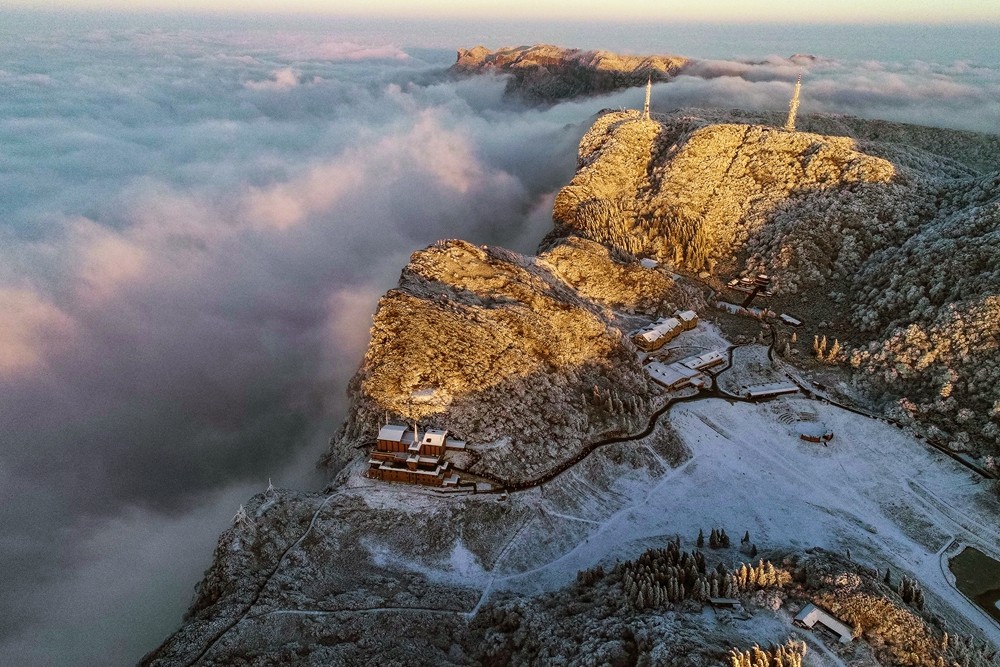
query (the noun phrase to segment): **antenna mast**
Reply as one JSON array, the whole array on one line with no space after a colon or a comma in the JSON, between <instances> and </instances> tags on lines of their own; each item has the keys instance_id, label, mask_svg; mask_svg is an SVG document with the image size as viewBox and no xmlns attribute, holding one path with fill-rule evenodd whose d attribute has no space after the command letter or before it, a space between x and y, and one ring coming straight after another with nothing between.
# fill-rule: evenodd
<instances>
[{"instance_id":1,"label":"antenna mast","mask_svg":"<svg viewBox=\"0 0 1000 667\"><path fill-rule=\"evenodd\" d=\"M642 117L647 120L650 119L650 109L651 87L651 74L648 78L647 83L645 94L645 99Z\"/></svg>"},{"instance_id":2,"label":"antenna mast","mask_svg":"<svg viewBox=\"0 0 1000 667\"><path fill-rule=\"evenodd\" d=\"M799 101L801 85L801 72L798 76L794 89L793 96L790 103L788 116L784 129L791 132L795 132L795 127L796 117L799 105Z\"/></svg>"}]
</instances>

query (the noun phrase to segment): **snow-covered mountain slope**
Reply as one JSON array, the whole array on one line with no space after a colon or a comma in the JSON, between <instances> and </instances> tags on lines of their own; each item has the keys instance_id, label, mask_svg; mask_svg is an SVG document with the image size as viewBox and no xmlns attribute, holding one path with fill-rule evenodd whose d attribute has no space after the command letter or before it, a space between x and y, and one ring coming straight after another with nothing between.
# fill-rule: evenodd
<instances>
[{"instance_id":1,"label":"snow-covered mountain slope","mask_svg":"<svg viewBox=\"0 0 1000 667\"><path fill-rule=\"evenodd\" d=\"M626 252L655 258L689 274L701 272L719 291L730 278L767 273L777 294L775 306L807 315L803 339L822 336L839 339L840 354L829 360L856 368L855 381L886 410L894 410L961 448L982 455L1000 455L1000 363L996 299L1000 290L1000 178L996 162L984 164L983 155L996 155L997 137L882 123L866 132L856 119L844 126L865 141L742 122L744 114L688 113L645 119L635 112L623 111L602 115L581 142L578 174L555 198L556 235L574 233ZM803 127L832 128L832 118L805 118ZM931 151L947 143L944 156Z\"/></svg>"},{"instance_id":2,"label":"snow-covered mountain slope","mask_svg":"<svg viewBox=\"0 0 1000 667\"><path fill-rule=\"evenodd\" d=\"M374 316L371 345L349 389L352 413L323 460L334 477L324 493L273 491L255 497L221 540L183 627L143 661L148 665L410 664L764 664L760 654L741 662L754 643L785 646L806 665L994 665L1000 627L955 588L947 559L966 544L1000 560L1000 505L988 481L900 426L830 402L809 375L886 388L886 404L903 392L914 397L900 405L929 424L952 418L971 437L988 436L996 411L978 411L995 393L996 340L984 328L994 317L992 265L984 259L996 226L996 179L959 160L960 148L937 158L926 146L902 151L900 133L882 147L845 138L685 116L648 120L617 112L600 117L581 144L580 171L555 202L556 227L536 257L446 240L414 254ZM388 411L390 419L449 428L469 443L454 459L463 476L479 483L464 494L368 479L368 451ZM700 390L668 391L648 378L629 332L680 307L695 307L702 321L657 353L668 364L695 352L719 350L728 358ZM763 270L777 277L773 307L810 315L794 339L782 324L713 311L729 277ZM837 616L858 637L845 645L793 626L791 617L810 601ZM746 385L791 380L808 391L762 403L737 395ZM845 351L814 362L804 353L814 333L840 336ZM946 283L916 314L905 307L928 273ZM700 549L696 536L716 528L746 544ZM740 612L710 611L705 602L712 591L739 597ZM818 423L834 438L825 444L801 439ZM917 401L928 386L941 401L938 414ZM682 566L664 556L671 548L689 553ZM963 254L946 257L948 241Z\"/></svg>"}]
</instances>

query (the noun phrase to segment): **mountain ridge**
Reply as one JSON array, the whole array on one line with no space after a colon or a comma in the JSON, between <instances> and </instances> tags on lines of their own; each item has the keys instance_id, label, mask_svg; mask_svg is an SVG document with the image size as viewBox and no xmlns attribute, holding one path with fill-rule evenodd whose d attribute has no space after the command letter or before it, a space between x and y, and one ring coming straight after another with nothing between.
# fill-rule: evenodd
<instances>
[{"instance_id":1,"label":"mountain ridge","mask_svg":"<svg viewBox=\"0 0 1000 667\"><path fill-rule=\"evenodd\" d=\"M691 60L680 56L666 55L623 55L601 50L589 51L541 44L530 46L504 47L492 51L482 46L458 50L455 63L449 70L452 74L465 75L488 72L505 74L510 77L505 90L506 95L532 104L551 104L563 99L595 95L644 84L648 81L659 82L669 80L678 74Z\"/></svg>"},{"instance_id":2,"label":"mountain ridge","mask_svg":"<svg viewBox=\"0 0 1000 667\"><path fill-rule=\"evenodd\" d=\"M996 355L989 333L980 330L996 312L989 263L965 283L953 279L960 268L934 262L955 290L927 315L899 319L911 296L865 257L924 267L907 245L943 244L949 229L987 252L995 241L998 177L919 150L901 167L849 139L684 114L643 119L636 111L602 113L581 141L577 175L555 198L553 231L542 240L537 257L446 239L414 253L374 314L371 343L350 387L350 416L323 459L333 481L322 495L271 490L252 499L243 518L224 534L184 627L142 664L349 664L376 658L407 664L468 664L552 658L581 624L589 628L587 651L611 661L663 654L655 633L684 632L675 646L690 665L722 660L730 647L787 637L789 609L813 597L868 628L867 640L854 645L858 659L903 665L918 647L926 660L970 654L970 664L991 664L968 643L941 649L941 629L863 566L821 549L802 555L805 544L852 545L863 563L889 558L879 545L912 534L933 553L940 539L934 531L909 524L874 541L886 529L837 507L817 512L832 523L793 538L775 527L771 511L751 506L765 495L766 476L750 485L734 518L700 497L721 492L685 483L720 466L779 476L786 452L761 448L711 453L740 436L729 414L805 414L807 398L756 406L716 398L718 406L683 413L677 428L663 419L647 437L608 446L551 481L520 494L452 496L364 479L368 449L385 417L448 428L471 442L462 474L486 473L512 485L577 455L586 442L609 433L631 433L668 400L666 391L648 381L627 332L677 308L694 307L742 340L736 359L742 377L767 378L766 368L865 378L881 369L929 369L931 407L922 407L924 383L910 389L894 377L859 382L863 390L907 391L913 427L955 424L985 432L995 416L964 415L957 398L987 404L997 383L980 373ZM702 591L664 610L663 592L631 593L625 572L653 566L644 549L676 538L660 529L604 549L637 562L605 574L577 568L610 525L654 508L673 526L755 517L754 531L776 530L774 546L761 551L796 584L743 596L757 621L748 632L696 620ZM775 276L774 306L810 314L796 347L784 327L766 347L760 322L709 310L730 277L767 270ZM861 338L865 312L850 313L848 298L862 304L891 290L904 305L876 312L867 347ZM841 357L810 360L806 352L811 332L844 333ZM902 353L972 327L974 345L941 346L941 356ZM905 620L917 643L879 627L867 604ZM950 624L972 631L939 586L932 601ZM687 494L709 504L702 515L671 514ZM547 596L493 592L524 579ZM722 336L707 324L694 347L718 346ZM648 503L672 485L685 490L665 505ZM794 455L809 463L838 453L797 449ZM436 622L438 633L424 633L413 618ZM771 425L764 442L772 446L784 426ZM826 420L849 419L817 405ZM868 424L887 440L892 426ZM539 571L553 576L543 584L530 578ZM981 492L963 497L990 506ZM976 368L953 367L965 355ZM699 232L710 243L696 251ZM746 559L735 547L725 558Z\"/></svg>"}]
</instances>

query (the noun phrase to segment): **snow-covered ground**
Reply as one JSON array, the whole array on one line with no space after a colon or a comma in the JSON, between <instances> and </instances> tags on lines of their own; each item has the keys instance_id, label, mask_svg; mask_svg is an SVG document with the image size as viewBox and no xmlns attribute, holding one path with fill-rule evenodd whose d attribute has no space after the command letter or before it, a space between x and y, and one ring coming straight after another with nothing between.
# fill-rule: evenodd
<instances>
[{"instance_id":1,"label":"snow-covered ground","mask_svg":"<svg viewBox=\"0 0 1000 667\"><path fill-rule=\"evenodd\" d=\"M461 624L472 618L495 593L506 590L532 595L565 587L582 569L637 557L644 550L679 535L684 549L692 548L698 532L724 527L734 541L746 531L762 553L822 547L883 571L890 566L895 582L903 573L919 580L928 605L944 617L950 633L975 634L1000 646L1000 627L954 588L946 559L967 543L994 557L1000 557L1000 501L965 468L891 425L796 394L757 404L712 398L675 405L661 420L661 426L647 439L605 446L541 487L508 495L443 496L425 488L378 483L360 477L365 462L359 461L352 477L357 485L344 486L325 498L305 499L312 519L302 533L290 532L284 556L253 603L233 616L233 625L208 643L214 647L235 636L281 642L305 629L295 619L334 624L351 619L368 630L362 616L431 613L441 622ZM845 664L810 633L793 629L790 620L795 608L759 609L749 621L703 611L705 632L713 633L725 626L747 640L778 644L792 635L809 641L811 665L833 667ZM663 451L667 419L692 454L677 468L667 464ZM835 434L828 446L800 440L800 419L822 423ZM736 549L709 551L710 559L740 560L746 557ZM266 503L262 518L269 517L279 505ZM200 651L204 638L191 641Z\"/></svg>"},{"instance_id":2,"label":"snow-covered ground","mask_svg":"<svg viewBox=\"0 0 1000 667\"><path fill-rule=\"evenodd\" d=\"M464 547L452 560L456 566L437 576L457 576L462 583L532 593L557 588L569 582L580 569L634 557L643 549L678 533L689 547L700 529L724 527L731 536L749 530L753 542L765 548L818 546L851 555L852 559L880 569L891 566L895 577L906 572L920 581L927 597L964 633L979 628L989 640L1000 645L1000 628L952 586L942 554L956 539L998 556L1000 504L965 469L890 425L803 397L788 397L757 405L714 399L680 405L669 416L694 456L678 468L668 468L642 443L621 446L635 448L630 465L613 465L599 457L568 471L545 487L514 495L510 502L533 509L502 550L492 571L477 567ZM801 441L797 424L786 415L814 415L834 431L834 440L827 446Z\"/></svg>"}]
</instances>

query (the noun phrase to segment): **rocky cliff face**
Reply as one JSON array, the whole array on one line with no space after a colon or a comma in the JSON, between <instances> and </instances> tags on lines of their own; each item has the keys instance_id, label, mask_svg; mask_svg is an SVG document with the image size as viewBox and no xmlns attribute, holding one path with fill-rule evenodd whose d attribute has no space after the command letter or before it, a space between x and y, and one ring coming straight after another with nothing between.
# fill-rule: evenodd
<instances>
[{"instance_id":1,"label":"rocky cliff face","mask_svg":"<svg viewBox=\"0 0 1000 667\"><path fill-rule=\"evenodd\" d=\"M654 82L665 81L675 76L689 60L683 57L668 55L635 56L621 55L605 51L584 51L547 45L504 47L493 51L481 46L459 50L452 72L462 74L492 72L510 75L506 90L509 96L532 103L551 103L562 99L605 93L624 88L645 85L650 78Z\"/></svg>"},{"instance_id":2,"label":"rocky cliff face","mask_svg":"<svg viewBox=\"0 0 1000 667\"><path fill-rule=\"evenodd\" d=\"M633 111L607 113L594 125L581 142L578 174L557 196L553 214L557 225L629 252L653 256L696 272L739 253L751 236L763 229L775 207L791 198L806 199L824 192L856 185L891 182L896 171L890 162L859 152L852 139L786 131L761 125L709 124L696 118L680 118L664 121L642 119Z\"/></svg>"},{"instance_id":3,"label":"rocky cliff face","mask_svg":"<svg viewBox=\"0 0 1000 667\"><path fill-rule=\"evenodd\" d=\"M358 373L351 384L353 410L343 433L332 445L328 464L338 468L354 454L354 445L372 438L387 414L406 420L418 419L454 431L475 444L503 442L507 445L485 451L469 468L514 482L533 478L577 454L586 439L646 422L653 396L631 346L615 323L629 311L653 314L691 303L697 294L684 292L662 273L627 262L594 242L570 237L537 257L525 257L497 248L477 247L462 241L443 241L415 254L402 273L399 287L382 298L373 320L371 343ZM622 404L623 412L603 409L605 399Z\"/></svg>"}]
</instances>

